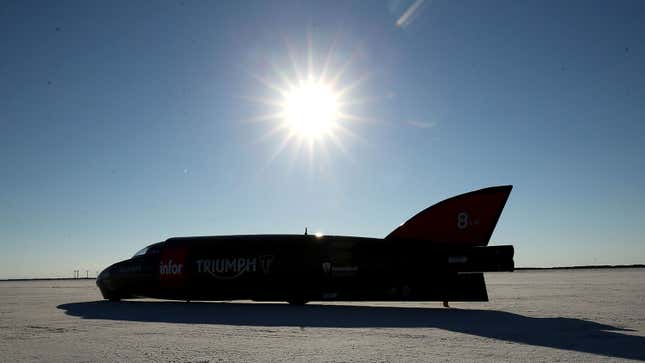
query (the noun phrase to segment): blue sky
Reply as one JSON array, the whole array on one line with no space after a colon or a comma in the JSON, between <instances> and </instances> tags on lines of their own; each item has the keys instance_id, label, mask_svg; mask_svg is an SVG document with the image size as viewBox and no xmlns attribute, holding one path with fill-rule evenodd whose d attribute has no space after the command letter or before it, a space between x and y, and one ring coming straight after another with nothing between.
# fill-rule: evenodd
<instances>
[{"instance_id":1,"label":"blue sky","mask_svg":"<svg viewBox=\"0 0 645 363\"><path fill-rule=\"evenodd\" d=\"M148 244L173 236L254 233L302 233L305 228L330 234L382 237L416 212L448 196L492 185L511 184L515 186L492 239L492 244L515 244L517 266L645 263L645 163L642 158L645 150L645 6L644 2L545 1L438 1L300 2L4 2L0 12L0 277L71 276L74 269L97 271ZM309 62L318 74L328 56L330 74L339 74L338 88L348 89L342 98L353 118L339 121L348 132L317 141L312 154L290 141L277 153L286 133L267 134L280 120L261 117L276 111L265 102L280 99L273 87L307 73ZM400 20L413 5L413 15Z\"/></svg>"}]
</instances>

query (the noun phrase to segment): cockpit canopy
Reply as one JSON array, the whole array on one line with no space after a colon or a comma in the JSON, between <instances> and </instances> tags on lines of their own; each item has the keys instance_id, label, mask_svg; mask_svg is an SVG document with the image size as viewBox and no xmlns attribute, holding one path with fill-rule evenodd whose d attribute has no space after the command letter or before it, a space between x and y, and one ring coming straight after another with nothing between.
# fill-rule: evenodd
<instances>
[{"instance_id":1,"label":"cockpit canopy","mask_svg":"<svg viewBox=\"0 0 645 363\"><path fill-rule=\"evenodd\" d=\"M133 258L140 256L147 255L158 254L160 253L161 245L164 242L160 242L153 244L149 245L138 251L133 255Z\"/></svg>"}]
</instances>

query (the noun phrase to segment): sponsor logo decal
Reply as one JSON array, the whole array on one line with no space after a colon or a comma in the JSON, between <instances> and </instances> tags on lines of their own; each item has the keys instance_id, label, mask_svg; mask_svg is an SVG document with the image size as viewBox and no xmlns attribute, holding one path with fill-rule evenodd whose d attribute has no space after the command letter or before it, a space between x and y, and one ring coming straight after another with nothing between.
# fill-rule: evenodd
<instances>
[{"instance_id":1,"label":"sponsor logo decal","mask_svg":"<svg viewBox=\"0 0 645 363\"><path fill-rule=\"evenodd\" d=\"M327 277L347 277L356 275L358 271L358 266L333 266L331 262L322 262L322 269L324 273Z\"/></svg>"},{"instance_id":2,"label":"sponsor logo decal","mask_svg":"<svg viewBox=\"0 0 645 363\"><path fill-rule=\"evenodd\" d=\"M171 259L164 263L160 263L160 275L181 275L183 272L183 264L174 263L172 259Z\"/></svg>"},{"instance_id":3,"label":"sponsor logo decal","mask_svg":"<svg viewBox=\"0 0 645 363\"><path fill-rule=\"evenodd\" d=\"M131 266L121 266L118 268L118 272L121 273L137 273L142 271L142 269L141 265L133 265Z\"/></svg>"},{"instance_id":4,"label":"sponsor logo decal","mask_svg":"<svg viewBox=\"0 0 645 363\"><path fill-rule=\"evenodd\" d=\"M232 257L208 259L200 259L195 261L198 273L207 273L218 279L228 280L237 278L247 273L252 273L260 271L264 274L270 273L274 258L271 254L257 257Z\"/></svg>"},{"instance_id":5,"label":"sponsor logo decal","mask_svg":"<svg viewBox=\"0 0 645 363\"><path fill-rule=\"evenodd\" d=\"M270 273L274 258L272 255L264 255L259 257L260 265L262 271L265 275Z\"/></svg>"},{"instance_id":6,"label":"sponsor logo decal","mask_svg":"<svg viewBox=\"0 0 645 363\"><path fill-rule=\"evenodd\" d=\"M357 274L358 268L357 266L350 266L338 267L332 266L331 268L331 272L333 276L338 277L344 277L353 276Z\"/></svg>"},{"instance_id":7,"label":"sponsor logo decal","mask_svg":"<svg viewBox=\"0 0 645 363\"><path fill-rule=\"evenodd\" d=\"M449 264L453 264L466 263L468 260L469 259L465 256L449 256L448 258L448 262Z\"/></svg>"},{"instance_id":8,"label":"sponsor logo decal","mask_svg":"<svg viewBox=\"0 0 645 363\"><path fill-rule=\"evenodd\" d=\"M182 281L185 278L186 248L166 248L161 252L159 267L159 274L161 282L170 282L170 283Z\"/></svg>"},{"instance_id":9,"label":"sponsor logo decal","mask_svg":"<svg viewBox=\"0 0 645 363\"><path fill-rule=\"evenodd\" d=\"M323 272L328 275L331 270L331 262L323 262L322 265Z\"/></svg>"}]
</instances>

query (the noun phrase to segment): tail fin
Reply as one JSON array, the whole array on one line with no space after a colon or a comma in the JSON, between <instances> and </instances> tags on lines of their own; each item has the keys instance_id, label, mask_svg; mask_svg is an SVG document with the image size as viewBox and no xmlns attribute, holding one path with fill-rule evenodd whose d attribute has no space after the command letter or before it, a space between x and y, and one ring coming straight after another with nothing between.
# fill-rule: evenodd
<instances>
[{"instance_id":1,"label":"tail fin","mask_svg":"<svg viewBox=\"0 0 645 363\"><path fill-rule=\"evenodd\" d=\"M483 246L487 245L503 209L512 188L511 185L486 188L459 195L440 202L422 211L391 232L385 239L427 240L433 242L454 245Z\"/></svg>"}]
</instances>

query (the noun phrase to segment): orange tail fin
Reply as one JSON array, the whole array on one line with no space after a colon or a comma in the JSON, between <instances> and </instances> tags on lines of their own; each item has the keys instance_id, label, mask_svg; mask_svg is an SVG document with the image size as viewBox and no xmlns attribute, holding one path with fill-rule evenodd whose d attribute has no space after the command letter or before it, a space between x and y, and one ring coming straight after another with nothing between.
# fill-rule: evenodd
<instances>
[{"instance_id":1,"label":"orange tail fin","mask_svg":"<svg viewBox=\"0 0 645 363\"><path fill-rule=\"evenodd\" d=\"M459 195L440 202L422 211L391 232L385 239L425 240L430 242L454 245L483 246L487 245L511 191L512 185L485 188Z\"/></svg>"}]
</instances>

